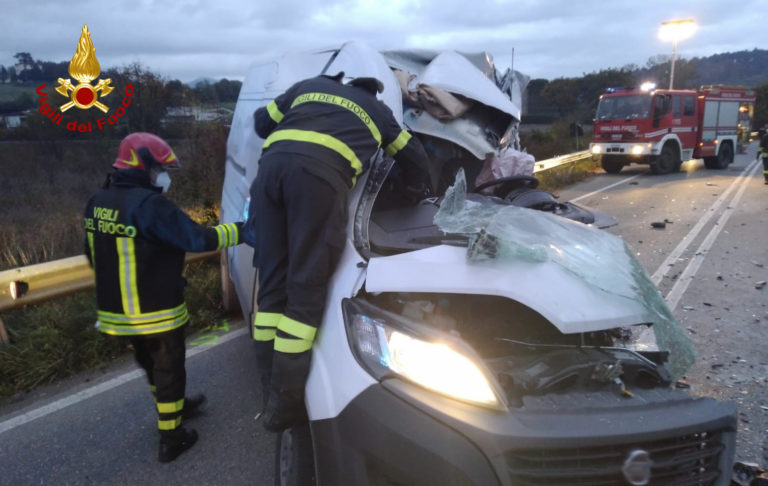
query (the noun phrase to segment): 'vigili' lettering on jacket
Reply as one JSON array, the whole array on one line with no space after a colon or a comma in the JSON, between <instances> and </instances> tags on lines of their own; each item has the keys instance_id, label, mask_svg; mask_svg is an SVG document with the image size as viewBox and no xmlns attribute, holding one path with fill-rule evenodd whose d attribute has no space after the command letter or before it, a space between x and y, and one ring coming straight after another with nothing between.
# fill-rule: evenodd
<instances>
[{"instance_id":1,"label":"'vigili' lettering on jacket","mask_svg":"<svg viewBox=\"0 0 768 486\"><path fill-rule=\"evenodd\" d=\"M93 214L94 218L85 218L85 229L93 231L97 231L101 233L113 235L126 236L132 238L136 236L137 230L135 226L125 224L117 222L119 215L119 210L95 206L93 209Z\"/></svg>"}]
</instances>

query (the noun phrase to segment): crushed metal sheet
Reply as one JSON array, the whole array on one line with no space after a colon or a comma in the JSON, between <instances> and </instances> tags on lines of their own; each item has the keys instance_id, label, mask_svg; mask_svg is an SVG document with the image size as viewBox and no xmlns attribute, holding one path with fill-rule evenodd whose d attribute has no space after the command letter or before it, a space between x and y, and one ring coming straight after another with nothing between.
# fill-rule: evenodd
<instances>
[{"instance_id":1,"label":"crushed metal sheet","mask_svg":"<svg viewBox=\"0 0 768 486\"><path fill-rule=\"evenodd\" d=\"M545 212L495 203L491 200L472 200L467 198L465 173L460 169L453 186L449 188L434 219L435 224L445 233L470 235L467 257L474 261L504 259L528 262L553 262L591 286L597 287L600 291L639 303L653 319L652 328L658 349L669 352L668 368L673 379L680 379L695 361L695 346L672 314L662 296L632 252L620 238L590 226L568 220Z\"/></svg>"}]
</instances>

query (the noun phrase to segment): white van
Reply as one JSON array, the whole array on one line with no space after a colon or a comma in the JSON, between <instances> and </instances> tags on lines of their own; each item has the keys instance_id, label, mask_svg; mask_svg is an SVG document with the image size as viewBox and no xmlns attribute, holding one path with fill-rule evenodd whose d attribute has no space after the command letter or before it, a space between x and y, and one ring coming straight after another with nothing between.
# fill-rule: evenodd
<instances>
[{"instance_id":1,"label":"white van","mask_svg":"<svg viewBox=\"0 0 768 486\"><path fill-rule=\"evenodd\" d=\"M393 161L379 154L349 194L348 240L339 265L331 280L323 323L316 340L305 400L310 424L285 431L278 442L276 483L335 485L593 485L728 485L735 446L736 406L706 398L692 398L672 385L692 362L694 350L639 264L621 241L591 225L588 210L559 202L535 188L536 178L517 174L486 183L487 191L475 183L485 163L518 150L517 131L525 77L510 71L500 76L489 55L413 51L381 52L353 41L335 49L289 55L251 68L241 90L229 138L221 214L224 222L245 220L250 185L257 173L262 142L253 130L253 113L297 81L323 73L345 72L349 77L375 76L386 86L379 98L391 108L399 122L420 139L444 177L438 196L414 203L400 197ZM225 282L235 290L244 315L251 322L254 314L255 277L251 248L243 245L225 250Z\"/></svg>"}]
</instances>

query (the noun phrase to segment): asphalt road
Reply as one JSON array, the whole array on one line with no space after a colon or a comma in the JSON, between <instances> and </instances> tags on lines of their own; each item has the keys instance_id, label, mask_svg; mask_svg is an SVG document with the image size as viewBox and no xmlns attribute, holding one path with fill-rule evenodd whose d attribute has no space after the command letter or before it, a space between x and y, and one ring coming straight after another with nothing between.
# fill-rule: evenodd
<instances>
[{"instance_id":1,"label":"asphalt road","mask_svg":"<svg viewBox=\"0 0 768 486\"><path fill-rule=\"evenodd\" d=\"M758 289L756 283L768 280L768 186L763 184L762 164L756 162L756 143L744 154L737 155L733 164L721 171L705 169L701 159L685 162L680 173L661 176L651 175L647 166L631 165L615 175L602 174L560 192L560 199L573 201L606 212L618 220L619 224L607 230L622 238L636 254L648 273L657 284L674 314L696 346L698 359L685 378L691 392L737 403L739 408L739 431L737 437L737 459L764 465L768 463L768 286ZM667 222L663 229L652 228L652 222Z\"/></svg>"},{"instance_id":2,"label":"asphalt road","mask_svg":"<svg viewBox=\"0 0 768 486\"><path fill-rule=\"evenodd\" d=\"M608 230L624 239L659 286L676 315L696 345L699 359L685 378L692 393L738 402L740 413L737 459L768 464L768 353L764 348L768 326L768 287L757 289L755 283L768 280L768 190L762 183L762 168L754 165L755 146L745 155L738 155L733 165L723 171L707 171L700 160L686 162L681 173L653 177L646 166L630 166L617 175L600 174L560 192L558 196L611 214L620 224ZM170 465L156 462L157 440L153 403L143 378L130 361L117 365L109 372L80 376L24 396L0 407L0 484L17 485L109 485L158 484L273 485L274 437L264 432L256 419L259 401L249 338L241 327L217 338L219 344L189 347L188 355L188 392L205 391L209 399L204 414L188 424L200 432L200 443ZM663 229L653 229L650 223L667 221Z\"/></svg>"}]
</instances>

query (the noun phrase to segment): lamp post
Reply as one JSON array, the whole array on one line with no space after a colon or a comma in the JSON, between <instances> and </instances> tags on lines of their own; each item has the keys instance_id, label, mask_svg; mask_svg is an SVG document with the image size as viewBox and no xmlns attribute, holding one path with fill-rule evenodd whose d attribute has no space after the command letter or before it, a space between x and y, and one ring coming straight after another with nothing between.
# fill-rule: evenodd
<instances>
[{"instance_id":1,"label":"lamp post","mask_svg":"<svg viewBox=\"0 0 768 486\"><path fill-rule=\"evenodd\" d=\"M671 62L670 82L669 90L673 89L675 60L676 54L677 42L684 39L691 37L695 31L697 26L693 19L685 19L681 20L677 20L662 22L659 31L659 38L665 41L673 41L673 50Z\"/></svg>"}]
</instances>

